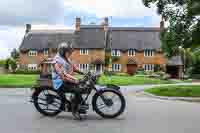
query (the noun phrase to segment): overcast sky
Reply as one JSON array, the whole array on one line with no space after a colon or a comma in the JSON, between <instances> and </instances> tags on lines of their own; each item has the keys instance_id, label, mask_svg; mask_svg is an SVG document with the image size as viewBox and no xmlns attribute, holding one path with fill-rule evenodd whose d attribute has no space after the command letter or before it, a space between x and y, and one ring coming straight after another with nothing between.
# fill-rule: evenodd
<instances>
[{"instance_id":1,"label":"overcast sky","mask_svg":"<svg viewBox=\"0 0 200 133\"><path fill-rule=\"evenodd\" d=\"M75 17L78 16L82 18L82 23L87 24L93 22L99 24L104 16L106 16L113 20L109 23L114 26L135 26L139 27L144 26L146 27L151 26L159 26L160 18L156 13L156 9L151 7L151 9L144 7L141 0L0 0L0 59L8 57L10 52L14 48L18 48L21 42L24 35L25 28L25 24L30 23L33 29L73 29L74 25Z\"/></svg>"}]
</instances>

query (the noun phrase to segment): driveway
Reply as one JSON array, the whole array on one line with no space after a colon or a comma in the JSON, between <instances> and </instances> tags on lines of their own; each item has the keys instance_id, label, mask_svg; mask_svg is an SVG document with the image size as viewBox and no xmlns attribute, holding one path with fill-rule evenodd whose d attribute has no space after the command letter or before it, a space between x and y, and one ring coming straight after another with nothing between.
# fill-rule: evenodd
<instances>
[{"instance_id":1,"label":"driveway","mask_svg":"<svg viewBox=\"0 0 200 133\"><path fill-rule=\"evenodd\" d=\"M128 89L124 93L126 97L127 101L127 108L123 115L117 119L109 120L105 120L98 116L92 111L88 114L87 120L81 122L74 120L70 113L61 113L59 116L51 118L41 116L35 109L28 101L29 99L30 91L25 89L0 89L0 105L1 109L0 118L0 131L3 133L80 133L78 132L85 133L124 133L165 133L199 133L200 129L199 122L200 124L200 117L199 113L200 109L200 103L191 103L179 101L167 101L149 98L137 95Z\"/></svg>"}]
</instances>

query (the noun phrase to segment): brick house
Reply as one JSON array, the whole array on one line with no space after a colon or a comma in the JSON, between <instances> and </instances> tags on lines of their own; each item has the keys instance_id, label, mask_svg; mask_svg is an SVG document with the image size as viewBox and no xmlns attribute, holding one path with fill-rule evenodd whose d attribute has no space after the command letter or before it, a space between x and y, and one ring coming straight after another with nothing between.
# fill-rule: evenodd
<instances>
[{"instance_id":1,"label":"brick house","mask_svg":"<svg viewBox=\"0 0 200 133\"><path fill-rule=\"evenodd\" d=\"M95 64L95 70L103 73L105 61L105 48L109 46L112 48L111 54L113 59L111 67L112 71L121 72L135 73L139 68L143 68L146 71L154 71L155 65L159 65L165 71L169 73L176 78L181 76L182 70L182 65L181 58L177 56L169 60L163 56L159 34L160 36L160 32L164 27L164 23L165 22L161 21L161 27L110 27L108 23L108 18L105 18L103 23L100 25L81 25L81 19L76 17L75 29L74 31L70 30L32 30L30 24L26 24L26 32L23 40L20 47L20 53L19 64L20 68L25 69L38 69L38 65L46 58L55 56L57 49L59 43L64 42L71 42L75 49L71 57L74 61L78 63L80 70L87 70L90 64Z\"/></svg>"}]
</instances>

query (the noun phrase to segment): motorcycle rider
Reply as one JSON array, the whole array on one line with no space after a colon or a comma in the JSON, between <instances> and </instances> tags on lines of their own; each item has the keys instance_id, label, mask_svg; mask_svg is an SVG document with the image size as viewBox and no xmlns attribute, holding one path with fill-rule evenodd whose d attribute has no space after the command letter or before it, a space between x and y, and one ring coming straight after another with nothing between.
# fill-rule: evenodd
<instances>
[{"instance_id":1,"label":"motorcycle rider","mask_svg":"<svg viewBox=\"0 0 200 133\"><path fill-rule=\"evenodd\" d=\"M53 87L58 90L61 91L67 92L74 93L74 97L71 102L72 102L72 112L75 117L81 113L86 113L86 111L85 109L81 109L81 106L88 106L84 103L82 103L82 98L81 91L82 91L79 87L78 89L79 80L76 79L73 74L76 72L80 74L84 74L84 73L80 71L70 59L70 57L73 51L72 43L66 43L64 42L60 44L58 48L58 52L56 56L54 57L53 62L54 62L53 65L52 75Z\"/></svg>"}]
</instances>

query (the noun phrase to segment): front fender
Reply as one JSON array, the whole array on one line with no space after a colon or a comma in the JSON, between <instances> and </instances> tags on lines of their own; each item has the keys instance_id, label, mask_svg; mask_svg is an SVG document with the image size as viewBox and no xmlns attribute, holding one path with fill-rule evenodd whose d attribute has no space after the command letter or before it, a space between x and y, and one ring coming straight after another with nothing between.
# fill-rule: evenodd
<instances>
[{"instance_id":1,"label":"front fender","mask_svg":"<svg viewBox=\"0 0 200 133\"><path fill-rule=\"evenodd\" d=\"M105 87L109 88L114 89L119 91L120 89L120 87L116 85L112 84L107 84L107 86Z\"/></svg>"}]
</instances>

